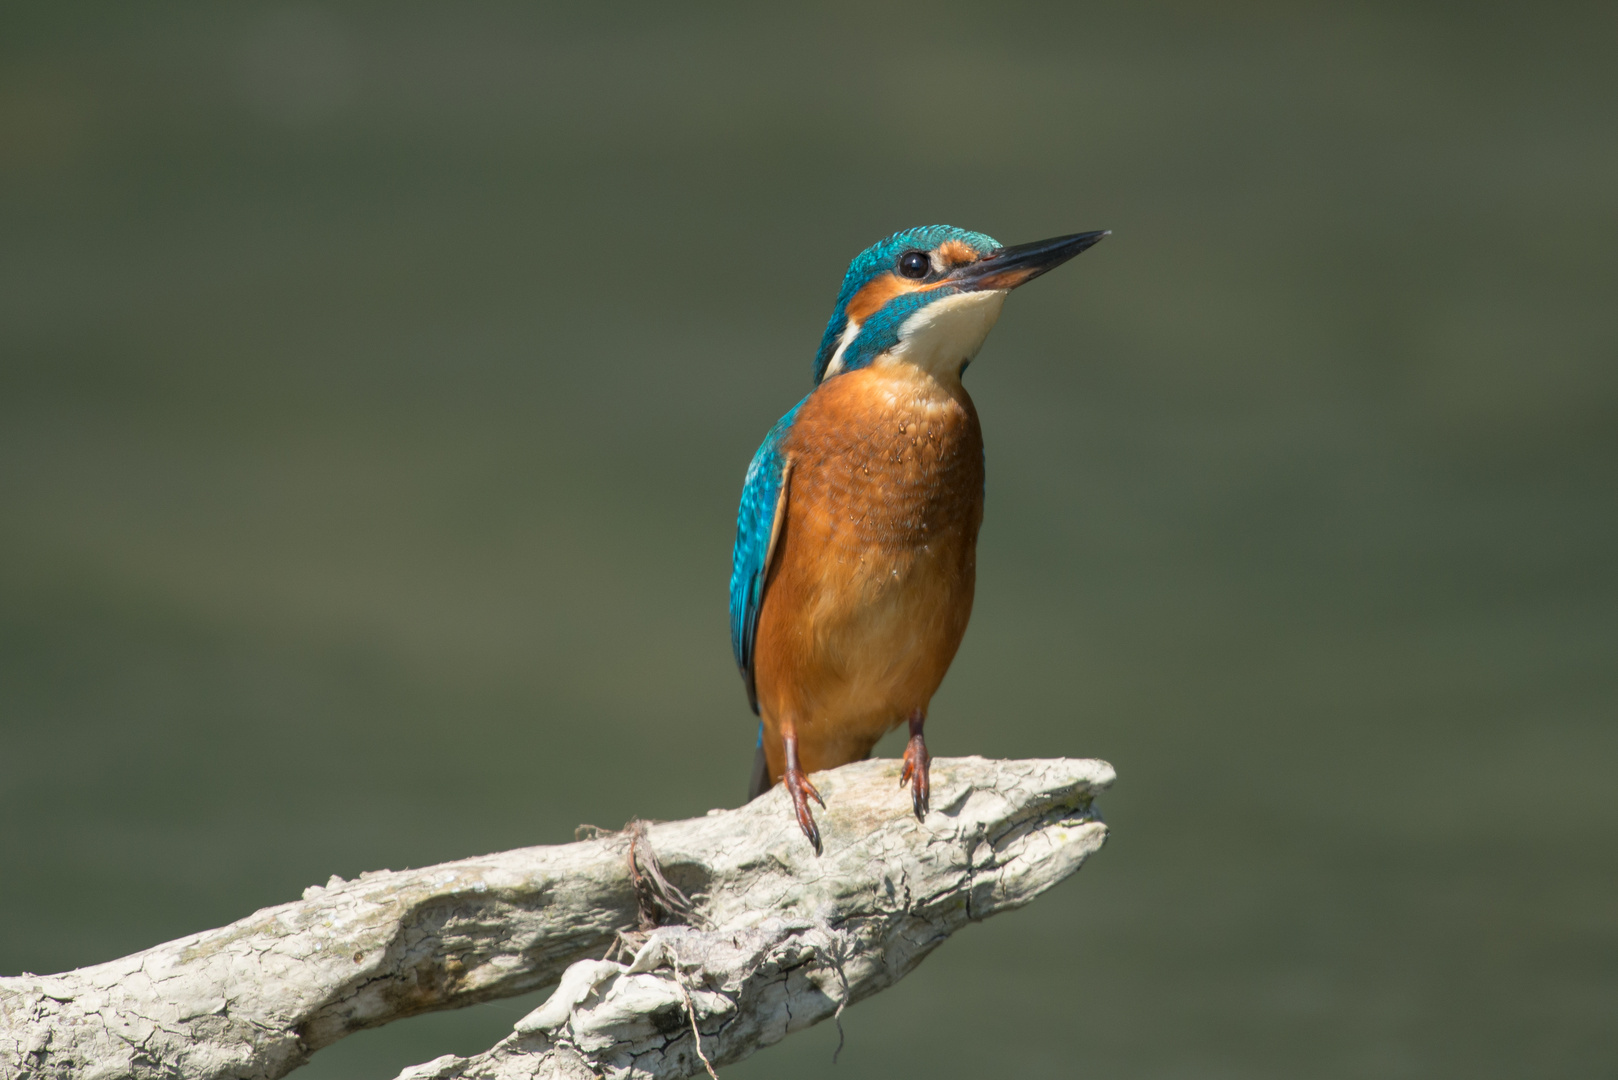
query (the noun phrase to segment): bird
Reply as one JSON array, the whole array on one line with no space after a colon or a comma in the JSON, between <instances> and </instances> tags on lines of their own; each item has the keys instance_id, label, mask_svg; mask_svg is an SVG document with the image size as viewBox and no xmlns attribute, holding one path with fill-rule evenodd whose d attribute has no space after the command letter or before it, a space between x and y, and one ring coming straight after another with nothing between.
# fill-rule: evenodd
<instances>
[{"instance_id":1,"label":"bird","mask_svg":"<svg viewBox=\"0 0 1618 1080\"><path fill-rule=\"evenodd\" d=\"M809 801L826 804L807 774L865 759L885 733L909 724L899 786L909 785L917 819L929 812L931 760L923 733L928 707L961 643L973 607L977 537L983 514L985 453L978 415L961 379L997 320L1009 292L1087 250L1110 232L1090 231L1009 247L982 233L935 224L902 230L864 250L850 262L815 357L812 390L771 428L747 466L737 517L729 600L732 647L759 730L749 800L782 782L799 826L818 855L822 839Z\"/></svg>"}]
</instances>

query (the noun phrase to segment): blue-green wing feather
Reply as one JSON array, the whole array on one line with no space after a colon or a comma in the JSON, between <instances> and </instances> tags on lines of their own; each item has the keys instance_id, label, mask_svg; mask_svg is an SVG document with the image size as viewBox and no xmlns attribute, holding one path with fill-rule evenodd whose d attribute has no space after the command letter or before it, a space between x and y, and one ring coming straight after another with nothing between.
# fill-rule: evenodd
<instances>
[{"instance_id":1,"label":"blue-green wing feather","mask_svg":"<svg viewBox=\"0 0 1618 1080\"><path fill-rule=\"evenodd\" d=\"M783 483L786 461L780 450L781 443L803 403L801 402L777 422L754 455L747 471L738 511L730 590L730 619L733 653L744 680L750 704L755 713L759 712L754 677L754 646L767 573L766 561Z\"/></svg>"}]
</instances>

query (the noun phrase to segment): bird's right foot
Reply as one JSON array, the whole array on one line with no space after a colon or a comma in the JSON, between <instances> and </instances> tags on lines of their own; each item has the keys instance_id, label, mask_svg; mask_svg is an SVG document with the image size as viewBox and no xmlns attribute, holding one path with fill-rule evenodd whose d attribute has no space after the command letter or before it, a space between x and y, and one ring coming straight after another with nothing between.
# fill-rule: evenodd
<instances>
[{"instance_id":1,"label":"bird's right foot","mask_svg":"<svg viewBox=\"0 0 1618 1080\"><path fill-rule=\"evenodd\" d=\"M813 785L799 769L789 768L783 775L783 784L792 800L798 824L812 845L817 855L821 853L822 847L819 831L809 805L811 797L824 808L825 802Z\"/></svg>"},{"instance_id":2,"label":"bird's right foot","mask_svg":"<svg viewBox=\"0 0 1618 1080\"><path fill-rule=\"evenodd\" d=\"M824 808L824 800L800 768L797 751L797 742L794 736L789 735L784 738L786 763L782 778L782 783L792 800L798 824L819 856L822 849L820 834L809 805L811 797Z\"/></svg>"}]
</instances>

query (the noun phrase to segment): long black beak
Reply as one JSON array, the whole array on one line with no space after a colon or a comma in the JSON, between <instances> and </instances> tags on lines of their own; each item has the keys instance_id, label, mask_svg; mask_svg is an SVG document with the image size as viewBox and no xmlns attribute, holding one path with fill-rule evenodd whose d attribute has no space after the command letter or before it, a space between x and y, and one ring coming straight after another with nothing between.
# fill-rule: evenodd
<instances>
[{"instance_id":1,"label":"long black beak","mask_svg":"<svg viewBox=\"0 0 1618 1080\"><path fill-rule=\"evenodd\" d=\"M1078 255L1110 234L1110 230L1099 230L1049 239L1005 248L961 269L955 282L959 287L971 290L1009 290L1032 280Z\"/></svg>"}]
</instances>

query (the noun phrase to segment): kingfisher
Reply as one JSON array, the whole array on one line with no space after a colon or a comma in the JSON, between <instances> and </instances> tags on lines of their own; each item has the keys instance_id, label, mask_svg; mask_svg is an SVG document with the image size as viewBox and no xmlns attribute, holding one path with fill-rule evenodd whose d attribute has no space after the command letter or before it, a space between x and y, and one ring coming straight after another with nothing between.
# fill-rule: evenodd
<instances>
[{"instance_id":1,"label":"kingfisher","mask_svg":"<svg viewBox=\"0 0 1618 1080\"><path fill-rule=\"evenodd\" d=\"M818 854L822 845L809 800L826 805L807 774L864 759L883 736L903 723L910 729L898 785L909 785L918 820L928 811L930 758L923 733L927 710L962 640L973 605L976 539L984 510L984 453L978 415L961 379L997 320L1008 292L1085 251L1109 233L1097 230L1008 247L981 233L938 224L903 230L862 251L849 265L814 361L813 390L774 424L748 465L738 512L730 588L731 643L751 707L761 720L749 799L780 782L789 793L797 822Z\"/></svg>"}]
</instances>

